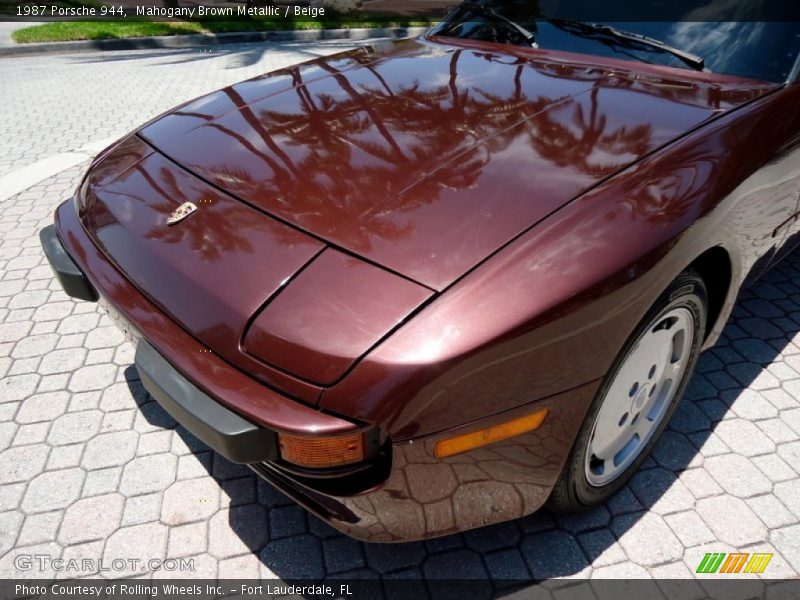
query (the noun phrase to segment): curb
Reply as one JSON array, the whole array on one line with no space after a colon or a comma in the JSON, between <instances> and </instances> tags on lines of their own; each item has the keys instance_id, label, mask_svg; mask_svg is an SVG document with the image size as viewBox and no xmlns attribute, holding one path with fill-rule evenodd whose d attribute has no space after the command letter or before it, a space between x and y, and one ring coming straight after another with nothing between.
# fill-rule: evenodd
<instances>
[{"instance_id":1,"label":"curb","mask_svg":"<svg viewBox=\"0 0 800 600\"><path fill-rule=\"evenodd\" d=\"M171 48L187 48L200 46L271 41L309 41L343 39L360 40L375 38L390 38L394 39L418 36L427 31L428 27L397 27L390 28L317 29L307 30L283 30L252 32L234 32L129 38L19 44L0 48L0 57L107 50L129 50Z\"/></svg>"}]
</instances>

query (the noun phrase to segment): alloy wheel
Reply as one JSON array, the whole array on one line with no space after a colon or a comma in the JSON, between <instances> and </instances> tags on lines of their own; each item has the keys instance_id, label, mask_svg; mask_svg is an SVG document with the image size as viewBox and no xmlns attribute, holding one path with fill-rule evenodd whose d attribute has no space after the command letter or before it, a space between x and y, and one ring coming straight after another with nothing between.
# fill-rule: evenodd
<instances>
[{"instance_id":1,"label":"alloy wheel","mask_svg":"<svg viewBox=\"0 0 800 600\"><path fill-rule=\"evenodd\" d=\"M653 320L623 361L610 386L595 420L585 458L585 473L588 483L596 488L607 485L619 477L642 452L661 423L679 388L691 356L695 330L694 317L691 311L683 307L672 309Z\"/></svg>"}]
</instances>

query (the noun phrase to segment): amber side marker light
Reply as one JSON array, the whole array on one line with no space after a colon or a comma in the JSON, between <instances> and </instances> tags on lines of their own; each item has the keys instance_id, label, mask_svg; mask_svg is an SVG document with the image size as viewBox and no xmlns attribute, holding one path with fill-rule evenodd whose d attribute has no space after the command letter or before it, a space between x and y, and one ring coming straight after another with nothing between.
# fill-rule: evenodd
<instances>
[{"instance_id":1,"label":"amber side marker light","mask_svg":"<svg viewBox=\"0 0 800 600\"><path fill-rule=\"evenodd\" d=\"M364 461L364 441L362 432L334 437L297 436L279 433L278 438L281 458L286 461L300 466L314 468L329 468Z\"/></svg>"},{"instance_id":2,"label":"amber side marker light","mask_svg":"<svg viewBox=\"0 0 800 600\"><path fill-rule=\"evenodd\" d=\"M493 426L477 431L438 441L435 448L435 454L438 459L458 454L528 432L539 429L548 413L548 409L542 409L533 413Z\"/></svg>"}]
</instances>

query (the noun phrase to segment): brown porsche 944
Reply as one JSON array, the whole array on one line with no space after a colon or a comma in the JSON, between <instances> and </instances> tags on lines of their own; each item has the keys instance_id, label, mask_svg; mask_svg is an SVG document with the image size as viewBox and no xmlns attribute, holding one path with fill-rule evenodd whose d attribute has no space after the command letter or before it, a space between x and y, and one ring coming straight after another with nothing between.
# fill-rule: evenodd
<instances>
[{"instance_id":1,"label":"brown porsche 944","mask_svg":"<svg viewBox=\"0 0 800 600\"><path fill-rule=\"evenodd\" d=\"M264 75L195 99L151 121L98 155L73 197L56 209L55 224L40 232L45 252L66 292L77 298L102 302L137 343L136 364L145 388L185 428L228 459L247 465L299 503L345 533L369 541L402 541L436 536L526 515L545 505L572 511L605 502L642 463L674 412L701 351L716 342L740 290L800 241L800 26L783 21L599 23L541 16L535 3L474 0L456 7L440 24L418 39L378 43Z\"/></svg>"}]
</instances>

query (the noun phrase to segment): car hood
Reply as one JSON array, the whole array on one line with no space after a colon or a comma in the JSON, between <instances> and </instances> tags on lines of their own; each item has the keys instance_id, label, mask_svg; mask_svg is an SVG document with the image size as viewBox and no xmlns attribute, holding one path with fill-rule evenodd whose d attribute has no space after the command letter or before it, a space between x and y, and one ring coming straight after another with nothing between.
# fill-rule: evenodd
<instances>
[{"instance_id":1,"label":"car hood","mask_svg":"<svg viewBox=\"0 0 800 600\"><path fill-rule=\"evenodd\" d=\"M316 400L320 386L334 382L366 351L433 294L431 290L328 245L245 204L192 175L134 136L124 141L95 162L81 185L76 204L82 225L105 255L154 303L206 346L206 350L221 356L260 379L312 402ZM197 209L174 224L169 220L184 203L192 203Z\"/></svg>"},{"instance_id":2,"label":"car hood","mask_svg":"<svg viewBox=\"0 0 800 600\"><path fill-rule=\"evenodd\" d=\"M271 386L313 403L323 387L337 384L355 362L445 288L520 233L595 184L694 127L765 92L765 85L667 69L633 72L620 65L587 65L587 58L531 51L514 54L480 46L455 45L429 40L414 40L369 47L290 68L214 92L160 117L103 154L93 164L78 193L77 206L82 225L109 259L165 312L212 351ZM169 225L170 214L187 201L198 209L181 222Z\"/></svg>"},{"instance_id":3,"label":"car hood","mask_svg":"<svg viewBox=\"0 0 800 600\"><path fill-rule=\"evenodd\" d=\"M588 188L700 124L767 91L765 84L619 61L592 64L592 57L459 43L441 38L379 44L282 70L223 89L181 107L144 127L139 134L158 150L211 185L317 239L393 271L434 290L442 290L511 239Z\"/></svg>"}]
</instances>

